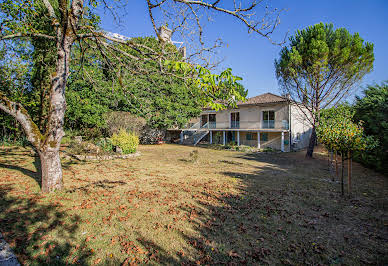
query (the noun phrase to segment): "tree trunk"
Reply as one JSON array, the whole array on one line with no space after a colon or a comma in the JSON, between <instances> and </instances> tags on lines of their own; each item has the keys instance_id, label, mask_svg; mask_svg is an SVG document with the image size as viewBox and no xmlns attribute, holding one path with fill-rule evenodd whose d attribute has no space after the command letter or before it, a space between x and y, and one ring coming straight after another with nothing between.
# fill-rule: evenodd
<instances>
[{"instance_id":1,"label":"tree trunk","mask_svg":"<svg viewBox=\"0 0 388 266\"><path fill-rule=\"evenodd\" d=\"M352 169L352 162L351 153L349 150L348 155L348 192L350 195L351 191L351 185Z\"/></svg>"},{"instance_id":2,"label":"tree trunk","mask_svg":"<svg viewBox=\"0 0 388 266\"><path fill-rule=\"evenodd\" d=\"M333 151L330 151L330 174L333 182L334 180L334 168L333 161L334 163L333 158Z\"/></svg>"},{"instance_id":3,"label":"tree trunk","mask_svg":"<svg viewBox=\"0 0 388 266\"><path fill-rule=\"evenodd\" d=\"M341 154L341 195L344 196L344 154Z\"/></svg>"},{"instance_id":4,"label":"tree trunk","mask_svg":"<svg viewBox=\"0 0 388 266\"><path fill-rule=\"evenodd\" d=\"M62 171L59 153L59 150L55 150L51 151L39 152L40 159L41 165L41 184L42 192L46 193L55 191L56 190L61 190L63 186Z\"/></svg>"},{"instance_id":5,"label":"tree trunk","mask_svg":"<svg viewBox=\"0 0 388 266\"><path fill-rule=\"evenodd\" d=\"M35 147L39 154L41 163L42 187L42 192L49 192L62 189L63 185L62 178L62 170L60 160L59 152L61 140L65 134L63 129L66 106L65 91L69 70L72 43L76 40L76 32L79 27L79 21L82 15L84 6L83 0L73 0L71 3L71 9L68 10L68 1L59 1L59 6L62 16L58 19L53 8L48 0L43 0L49 15L53 21L53 25L56 29L56 70L51 77L51 84L49 94L49 105L47 127L46 132L41 132L38 127L32 120L26 109L19 103L14 102L10 100L0 91L0 109L13 116L21 125L30 143Z\"/></svg>"},{"instance_id":6,"label":"tree trunk","mask_svg":"<svg viewBox=\"0 0 388 266\"><path fill-rule=\"evenodd\" d=\"M335 151L335 174L337 181L338 179L338 164L337 155L337 151Z\"/></svg>"},{"instance_id":7,"label":"tree trunk","mask_svg":"<svg viewBox=\"0 0 388 266\"><path fill-rule=\"evenodd\" d=\"M311 158L312 158L314 149L316 142L316 131L315 124L312 128L312 133L310 137L309 144L306 155L306 157Z\"/></svg>"}]
</instances>

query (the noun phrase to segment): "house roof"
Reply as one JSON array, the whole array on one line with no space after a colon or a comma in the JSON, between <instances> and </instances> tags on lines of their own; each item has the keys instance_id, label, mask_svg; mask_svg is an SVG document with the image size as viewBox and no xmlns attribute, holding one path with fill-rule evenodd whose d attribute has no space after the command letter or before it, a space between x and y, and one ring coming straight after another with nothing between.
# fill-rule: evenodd
<instances>
[{"instance_id":1,"label":"house roof","mask_svg":"<svg viewBox=\"0 0 388 266\"><path fill-rule=\"evenodd\" d=\"M237 103L238 106L253 105L270 103L285 102L289 101L288 100L287 98L270 93L265 93L254 97L248 98L247 101L244 102L240 101Z\"/></svg>"}]
</instances>

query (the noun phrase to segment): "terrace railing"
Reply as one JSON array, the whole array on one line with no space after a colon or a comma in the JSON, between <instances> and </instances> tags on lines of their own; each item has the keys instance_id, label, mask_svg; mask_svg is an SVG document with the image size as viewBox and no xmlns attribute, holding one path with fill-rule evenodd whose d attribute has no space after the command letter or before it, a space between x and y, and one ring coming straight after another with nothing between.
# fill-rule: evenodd
<instances>
[{"instance_id":1,"label":"terrace railing","mask_svg":"<svg viewBox=\"0 0 388 266\"><path fill-rule=\"evenodd\" d=\"M261 124L261 128L264 129L283 129L288 130L289 128L289 124L287 120L278 121L274 120L263 120Z\"/></svg>"},{"instance_id":2,"label":"terrace railing","mask_svg":"<svg viewBox=\"0 0 388 266\"><path fill-rule=\"evenodd\" d=\"M240 121L231 121L231 128L240 128Z\"/></svg>"}]
</instances>

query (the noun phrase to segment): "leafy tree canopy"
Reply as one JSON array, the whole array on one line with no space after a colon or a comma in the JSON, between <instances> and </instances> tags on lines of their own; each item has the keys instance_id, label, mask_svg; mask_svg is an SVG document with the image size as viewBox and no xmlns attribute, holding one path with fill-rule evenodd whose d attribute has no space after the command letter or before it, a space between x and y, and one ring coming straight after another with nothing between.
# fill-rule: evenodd
<instances>
[{"instance_id":1,"label":"leafy tree canopy","mask_svg":"<svg viewBox=\"0 0 388 266\"><path fill-rule=\"evenodd\" d=\"M216 86L215 82L224 82L225 87L229 77L235 83L238 78L232 76L230 70L224 71L222 75L215 75L200 67L194 67L186 63L175 63L179 60L183 60L182 56L174 45L168 44L162 48L170 54L170 61L165 61L165 65L174 64L175 75L165 74L157 70L161 67L157 61L146 61L141 66L141 73L137 72L138 65L130 60L126 61L126 67L122 66L121 58L111 59L105 63L92 49L84 52L83 57L89 59L85 61L79 54L75 54L71 69L73 73L69 80L67 92L67 106L66 123L69 128L84 127L105 127L105 114L109 111L126 111L145 118L151 127L160 128L166 128L183 125L191 118L199 115L201 108L210 102L214 103L214 108L221 105L213 100L223 98L232 98L227 92L239 95L239 99L243 99L247 92L239 83L234 89L216 90L212 85ZM139 38L130 40L134 43L151 48L156 52L162 49L160 42L155 38L151 37ZM140 53L121 45L117 45L129 54L138 57L146 57ZM213 89L210 93L202 92Z\"/></svg>"}]
</instances>

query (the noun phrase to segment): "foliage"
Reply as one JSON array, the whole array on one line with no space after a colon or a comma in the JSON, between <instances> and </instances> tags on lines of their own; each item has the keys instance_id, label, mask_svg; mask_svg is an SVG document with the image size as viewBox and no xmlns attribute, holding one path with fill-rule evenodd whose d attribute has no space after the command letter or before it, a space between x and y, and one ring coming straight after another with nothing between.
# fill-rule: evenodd
<instances>
[{"instance_id":1,"label":"foliage","mask_svg":"<svg viewBox=\"0 0 388 266\"><path fill-rule=\"evenodd\" d=\"M113 134L111 138L112 144L121 148L124 154L127 154L136 152L139 143L139 139L137 135L132 132L127 132L126 130L122 129L117 133Z\"/></svg>"},{"instance_id":2,"label":"foliage","mask_svg":"<svg viewBox=\"0 0 388 266\"><path fill-rule=\"evenodd\" d=\"M385 173L388 173L388 153L387 149L388 145L388 82L385 82L380 85L369 86L364 91L364 97L357 97L354 107L355 114L353 118L357 121L362 121L366 135L372 136L379 141L379 145L373 149L365 152L355 154L357 159L367 165Z\"/></svg>"},{"instance_id":3,"label":"foliage","mask_svg":"<svg viewBox=\"0 0 388 266\"><path fill-rule=\"evenodd\" d=\"M96 142L96 145L100 147L104 152L113 152L114 148L114 146L111 139L109 138L102 138Z\"/></svg>"},{"instance_id":4,"label":"foliage","mask_svg":"<svg viewBox=\"0 0 388 266\"><path fill-rule=\"evenodd\" d=\"M298 30L295 35L289 38L289 47L285 47L281 50L279 59L275 61L276 75L284 93L289 95L293 101L300 103L301 109L305 115L306 119L310 122L313 128L307 155L312 156L315 143L315 130L319 119L320 111L338 103L351 92L355 84L361 81L364 76L372 70L374 61L373 44L366 42L356 33L352 35L346 29L342 28L334 29L332 24L326 24L320 23L302 30Z\"/></svg>"},{"instance_id":5,"label":"foliage","mask_svg":"<svg viewBox=\"0 0 388 266\"><path fill-rule=\"evenodd\" d=\"M189 83L203 93L200 94L200 100L203 106L207 105L211 108L217 110L224 109L229 106L236 107L236 102L245 100L247 95L247 91L238 81L242 80L242 78L237 76L232 75L232 70L230 67L219 74L213 74L207 69L199 65L194 65L184 62L178 62L167 60L166 59L165 64L170 70L176 71L179 73L183 73Z\"/></svg>"},{"instance_id":6,"label":"foliage","mask_svg":"<svg viewBox=\"0 0 388 266\"><path fill-rule=\"evenodd\" d=\"M363 151L367 149L371 149L376 146L376 143L372 137L366 137L364 134L364 130L361 122L357 123L357 124L352 121L354 115L354 111L347 105L339 105L339 106L331 108L322 112L317 130L319 141L323 143L328 150L339 152L343 156L347 156L347 152Z\"/></svg>"},{"instance_id":7,"label":"foliage","mask_svg":"<svg viewBox=\"0 0 388 266\"><path fill-rule=\"evenodd\" d=\"M101 151L100 147L96 145L91 142L85 141L80 142L80 143L76 141L71 141L68 148L71 154L80 155L99 154L102 152Z\"/></svg>"},{"instance_id":8,"label":"foliage","mask_svg":"<svg viewBox=\"0 0 388 266\"><path fill-rule=\"evenodd\" d=\"M120 130L123 129L129 132L132 132L139 136L141 136L143 131L146 124L146 120L145 119L141 117L137 117L137 116L127 112L119 111L117 112L111 112L104 115L104 119L106 120L106 129L109 136L111 136L116 133L119 133Z\"/></svg>"},{"instance_id":9,"label":"foliage","mask_svg":"<svg viewBox=\"0 0 388 266\"><path fill-rule=\"evenodd\" d=\"M67 101L68 107L66 117L66 128L99 128L108 136L112 134L109 120L115 118L103 114L115 112L128 112L137 117L142 117L150 128L166 128L183 126L190 118L198 116L202 107L199 99L200 91L186 84L182 75L173 75L161 73L159 64L153 61L142 64L143 72L139 72L134 62L128 62L128 67L122 68L118 60L111 60L110 65L102 64L103 60L100 55L93 50L87 50L83 56L97 59L85 61L81 60L81 56L75 52L72 64L72 69L82 69L69 78L67 92ZM175 46L168 44L165 48L153 36L143 38L132 38L132 42L148 47L161 52L163 49L171 54L171 59L181 61L182 57ZM122 45L117 47L124 50L128 53L140 57L145 57L142 53L137 53ZM121 125L112 130L116 131L129 125ZM140 129L134 130L140 135ZM115 73L116 69L120 69L119 73Z\"/></svg>"},{"instance_id":10,"label":"foliage","mask_svg":"<svg viewBox=\"0 0 388 266\"><path fill-rule=\"evenodd\" d=\"M165 61L165 66L175 73L161 73L159 64L154 61L143 63L142 68L145 73L139 73L131 67L135 63L129 63L127 68L120 67L120 63L112 59L109 66L101 64L102 60L91 60L87 62L81 62L75 53L72 68L81 70L70 77L67 92L67 100L68 108L66 116L66 127L71 128L106 128L108 135L112 134L109 120L114 118L102 115L108 112L128 112L138 117L144 118L148 127L162 129L174 127L182 127L190 118L198 116L203 106L209 105L215 108L220 108L224 102L229 104L238 100L243 100L247 94L246 90L235 81L242 79L232 75L230 68L218 75L213 74L208 70L199 66L193 66L175 60L182 60L182 56L174 45L168 44L163 47L156 38L150 37L131 39L135 43L144 45L162 53L162 49L170 54L170 60ZM118 48L125 50L133 56L142 57L145 56L121 45L117 45ZM96 58L100 57L93 51L86 51L87 57ZM129 125L114 126L113 132ZM119 73L114 73L116 68L120 69ZM233 94L237 94L233 100ZM137 128L136 132L141 136Z\"/></svg>"}]
</instances>

